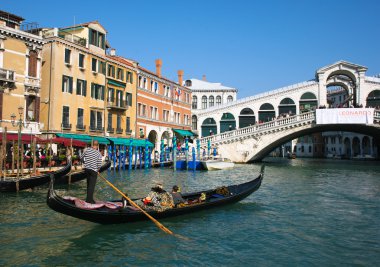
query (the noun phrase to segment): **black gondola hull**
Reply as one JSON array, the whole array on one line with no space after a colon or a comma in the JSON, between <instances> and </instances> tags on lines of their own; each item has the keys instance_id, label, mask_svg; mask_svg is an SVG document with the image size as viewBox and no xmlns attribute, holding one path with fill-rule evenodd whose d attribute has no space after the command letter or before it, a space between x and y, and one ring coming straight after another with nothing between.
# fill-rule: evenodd
<instances>
[{"instance_id":1,"label":"black gondola hull","mask_svg":"<svg viewBox=\"0 0 380 267\"><path fill-rule=\"evenodd\" d=\"M127 208L116 210L89 210L78 208L78 207L57 195L54 189L54 178L50 184L47 199L47 203L50 208L58 212L80 219L102 224L114 224L135 222L149 220L149 218L140 211L134 211ZM212 198L214 190L203 191L209 196L207 201L200 203L188 205L182 207L169 209L160 212L154 211L146 211L152 216L157 219L170 217L187 214L203 210L209 209L234 203L239 201L245 198L254 192L260 187L264 174L264 168L256 179L249 182L237 185L227 186L228 189L231 195L219 198ZM197 192L190 194L186 194L182 197L186 199L193 199L199 196L203 192Z\"/></svg>"}]
</instances>

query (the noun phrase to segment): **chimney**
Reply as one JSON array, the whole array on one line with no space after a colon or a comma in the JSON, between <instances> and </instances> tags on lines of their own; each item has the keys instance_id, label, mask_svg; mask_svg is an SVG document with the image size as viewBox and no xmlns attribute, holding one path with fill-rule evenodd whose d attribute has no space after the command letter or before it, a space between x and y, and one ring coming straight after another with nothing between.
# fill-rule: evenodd
<instances>
[{"instance_id":1,"label":"chimney","mask_svg":"<svg viewBox=\"0 0 380 267\"><path fill-rule=\"evenodd\" d=\"M179 85L181 85L182 87L183 83L183 77L184 71L182 70L178 70L177 74L178 72L178 81Z\"/></svg>"},{"instance_id":2,"label":"chimney","mask_svg":"<svg viewBox=\"0 0 380 267\"><path fill-rule=\"evenodd\" d=\"M161 74L162 60L160 59L156 59L155 64L156 62L156 75L161 78Z\"/></svg>"},{"instance_id":3,"label":"chimney","mask_svg":"<svg viewBox=\"0 0 380 267\"><path fill-rule=\"evenodd\" d=\"M203 81L206 81L206 75L203 75L202 78Z\"/></svg>"},{"instance_id":4,"label":"chimney","mask_svg":"<svg viewBox=\"0 0 380 267\"><path fill-rule=\"evenodd\" d=\"M116 49L112 48L110 50L110 54L111 56L115 56L116 54Z\"/></svg>"}]
</instances>

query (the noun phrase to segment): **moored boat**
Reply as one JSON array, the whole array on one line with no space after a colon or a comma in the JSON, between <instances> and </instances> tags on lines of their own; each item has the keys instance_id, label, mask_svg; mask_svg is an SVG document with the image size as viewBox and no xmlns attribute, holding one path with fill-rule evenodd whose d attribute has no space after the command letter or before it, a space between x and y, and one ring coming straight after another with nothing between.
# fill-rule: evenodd
<instances>
[{"instance_id":1,"label":"moored boat","mask_svg":"<svg viewBox=\"0 0 380 267\"><path fill-rule=\"evenodd\" d=\"M49 182L51 174L59 180L64 176L70 172L71 168L71 163L69 162L68 164L61 168L55 171L32 175L18 177L9 177L1 178L0 183L0 192L15 192L40 186Z\"/></svg>"},{"instance_id":2,"label":"moored boat","mask_svg":"<svg viewBox=\"0 0 380 267\"><path fill-rule=\"evenodd\" d=\"M54 176L52 178L47 196L47 203L50 208L58 212L80 219L96 223L105 224L127 223L146 220L150 220L147 216L139 210L131 206L122 206L122 201L97 202L97 204L90 204L76 198L67 196L59 196L54 189ZM155 218L163 218L181 215L234 203L239 201L245 198L257 190L261 185L264 175L264 164L258 177L248 182L240 184L222 187L210 190L199 192L183 194L183 198L189 203L191 203L200 198L203 192L206 196L204 201L192 204L187 204L180 207L170 208L163 211L147 210L145 211ZM140 201L140 198L133 201Z\"/></svg>"},{"instance_id":3,"label":"moored boat","mask_svg":"<svg viewBox=\"0 0 380 267\"><path fill-rule=\"evenodd\" d=\"M202 164L204 169L209 170L222 170L229 169L233 168L235 164L228 159L224 158L217 158L213 159L210 159L201 161Z\"/></svg>"}]
</instances>

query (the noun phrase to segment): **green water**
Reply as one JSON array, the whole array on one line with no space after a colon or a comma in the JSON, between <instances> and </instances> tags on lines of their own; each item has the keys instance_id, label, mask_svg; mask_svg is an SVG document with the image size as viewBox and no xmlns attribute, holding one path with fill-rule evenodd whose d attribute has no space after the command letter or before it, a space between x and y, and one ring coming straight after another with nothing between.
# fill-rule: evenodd
<instances>
[{"instance_id":1,"label":"green water","mask_svg":"<svg viewBox=\"0 0 380 267\"><path fill-rule=\"evenodd\" d=\"M380 162L365 162L322 160L301 160L268 159L264 181L260 189L243 201L229 206L159 221L172 231L190 239L185 241L163 233L151 222L103 226L69 217L50 210L45 203L47 186L28 192L0 194L0 266L248 266L380 266ZM146 194L154 181L162 182L168 190L174 183L180 185L183 191L194 191L243 182L257 176L261 165L238 165L231 171L197 172L173 171L169 169L135 170L131 172L108 172L107 178L132 197L138 197ZM95 199L117 198L117 194L99 178ZM67 190L66 194L85 197L85 181L69 186L62 186L59 190Z\"/></svg>"}]
</instances>

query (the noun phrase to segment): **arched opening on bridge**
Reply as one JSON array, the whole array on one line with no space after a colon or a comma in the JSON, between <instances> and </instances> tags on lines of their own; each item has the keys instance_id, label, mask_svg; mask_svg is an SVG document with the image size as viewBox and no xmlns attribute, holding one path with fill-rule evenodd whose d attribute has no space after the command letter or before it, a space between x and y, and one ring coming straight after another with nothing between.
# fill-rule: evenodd
<instances>
[{"instance_id":1,"label":"arched opening on bridge","mask_svg":"<svg viewBox=\"0 0 380 267\"><path fill-rule=\"evenodd\" d=\"M376 107L380 107L380 90L374 90L369 93L367 98L366 101L366 106L369 107L375 108Z\"/></svg>"},{"instance_id":2,"label":"arched opening on bridge","mask_svg":"<svg viewBox=\"0 0 380 267\"><path fill-rule=\"evenodd\" d=\"M201 126L202 136L202 137L206 137L217 133L217 126L216 121L212 118L208 118L204 120Z\"/></svg>"},{"instance_id":3,"label":"arched opening on bridge","mask_svg":"<svg viewBox=\"0 0 380 267\"><path fill-rule=\"evenodd\" d=\"M196 115L192 115L192 130L197 130L197 116Z\"/></svg>"},{"instance_id":4,"label":"arched opening on bridge","mask_svg":"<svg viewBox=\"0 0 380 267\"><path fill-rule=\"evenodd\" d=\"M152 144L153 142L154 148L155 149L156 149L157 141L157 132L154 130L153 130L149 132L148 139Z\"/></svg>"},{"instance_id":5,"label":"arched opening on bridge","mask_svg":"<svg viewBox=\"0 0 380 267\"><path fill-rule=\"evenodd\" d=\"M228 131L235 130L236 128L236 121L234 115L230 113L223 113L223 114L220 121L220 133L222 133Z\"/></svg>"},{"instance_id":6,"label":"arched opening on bridge","mask_svg":"<svg viewBox=\"0 0 380 267\"><path fill-rule=\"evenodd\" d=\"M314 93L309 92L305 92L301 97L299 103L299 112L302 113L309 112L315 110L318 104L318 101Z\"/></svg>"},{"instance_id":7,"label":"arched opening on bridge","mask_svg":"<svg viewBox=\"0 0 380 267\"><path fill-rule=\"evenodd\" d=\"M351 158L351 144L350 139L346 137L344 140L344 158Z\"/></svg>"},{"instance_id":8,"label":"arched opening on bridge","mask_svg":"<svg viewBox=\"0 0 380 267\"><path fill-rule=\"evenodd\" d=\"M368 136L364 136L362 140L362 147L363 155L371 155L372 153L370 138Z\"/></svg>"},{"instance_id":9,"label":"arched opening on bridge","mask_svg":"<svg viewBox=\"0 0 380 267\"><path fill-rule=\"evenodd\" d=\"M352 148L353 152L352 155L354 157L361 154L360 145L360 139L358 137L354 137L352 141Z\"/></svg>"},{"instance_id":10,"label":"arched opening on bridge","mask_svg":"<svg viewBox=\"0 0 380 267\"><path fill-rule=\"evenodd\" d=\"M255 124L255 120L256 120L253 110L249 108L245 108L240 112L239 119L239 128L242 128L250 126Z\"/></svg>"},{"instance_id":11,"label":"arched opening on bridge","mask_svg":"<svg viewBox=\"0 0 380 267\"><path fill-rule=\"evenodd\" d=\"M280 117L282 114L296 115L296 106L294 101L290 98L284 98L280 103L278 109L279 109L279 113Z\"/></svg>"},{"instance_id":12,"label":"arched opening on bridge","mask_svg":"<svg viewBox=\"0 0 380 267\"><path fill-rule=\"evenodd\" d=\"M272 105L269 103L265 103L260 106L259 115L259 122L261 123L271 121L274 117L275 119L275 111L273 105Z\"/></svg>"},{"instance_id":13,"label":"arched opening on bridge","mask_svg":"<svg viewBox=\"0 0 380 267\"><path fill-rule=\"evenodd\" d=\"M335 108L348 107L348 103L349 99L348 89L346 85L342 83L338 83L336 82L327 86L327 102L329 106L329 108Z\"/></svg>"},{"instance_id":14,"label":"arched opening on bridge","mask_svg":"<svg viewBox=\"0 0 380 267\"><path fill-rule=\"evenodd\" d=\"M342 96L341 102L335 101L333 105L329 103L330 107L348 107L352 106L356 107L358 104L356 97L356 79L353 73L349 71L345 70L338 70L331 73L326 81L327 91L327 97L328 101L332 92L335 93L332 95Z\"/></svg>"}]
</instances>

